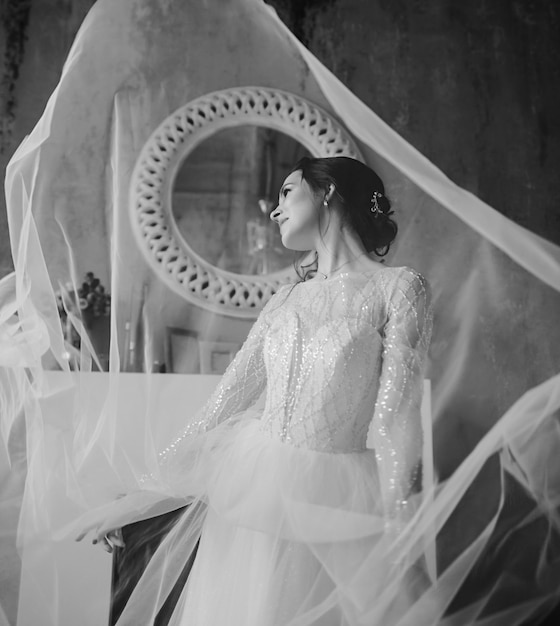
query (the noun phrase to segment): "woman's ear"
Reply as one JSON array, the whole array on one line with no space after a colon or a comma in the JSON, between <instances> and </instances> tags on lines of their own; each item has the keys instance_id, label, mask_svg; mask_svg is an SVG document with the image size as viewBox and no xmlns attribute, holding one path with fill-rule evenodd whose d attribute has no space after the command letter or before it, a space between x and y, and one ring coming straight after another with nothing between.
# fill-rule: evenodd
<instances>
[{"instance_id":1,"label":"woman's ear","mask_svg":"<svg viewBox=\"0 0 560 626\"><path fill-rule=\"evenodd\" d=\"M326 196L325 194L325 199L327 203L330 202L330 201L334 195L336 190L334 185L332 184L330 184L327 191Z\"/></svg>"}]
</instances>

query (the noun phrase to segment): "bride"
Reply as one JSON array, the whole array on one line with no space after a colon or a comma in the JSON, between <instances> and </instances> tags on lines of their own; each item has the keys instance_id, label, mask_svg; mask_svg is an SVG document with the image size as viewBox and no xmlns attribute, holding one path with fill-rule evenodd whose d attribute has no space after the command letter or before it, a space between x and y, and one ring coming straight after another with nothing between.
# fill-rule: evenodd
<instances>
[{"instance_id":1,"label":"bride","mask_svg":"<svg viewBox=\"0 0 560 626\"><path fill-rule=\"evenodd\" d=\"M320 159L303 158L284 181L271 219L278 224L283 244L289 249L314 252L298 269L301 281L281 288L266 305L244 344L203 410L160 455L160 475L144 477L145 493L132 494L115 504L116 510L145 506L143 501L190 502L190 506L156 553L118 623L141 624L142 607L163 580L173 579L200 540L196 560L174 616L175 624L260 626L298 624L397 624L425 585L421 554L398 542L417 506L422 437L419 409L431 324L429 289L424 278L411 268L386 266L368 256L373 252L380 256L387 251L397 231L381 179L367 166L346 156ZM109 550L123 543L111 509L86 526L79 540L92 530L95 542ZM250 408L266 387L266 406L260 414Z\"/></svg>"},{"instance_id":2,"label":"bride","mask_svg":"<svg viewBox=\"0 0 560 626\"><path fill-rule=\"evenodd\" d=\"M488 468L498 447L489 435L437 492L423 483L420 405L432 323L429 286L421 274L407 267L388 267L369 255L384 256L398 232L381 179L366 165L347 157L304 159L297 163L280 188L278 205L271 215L287 248L305 253L297 268L300 281L282 286L265 306L244 344L204 408L160 454L157 472L142 477L142 488L82 517L79 541L92 532L94 542L109 551L124 545L120 528L131 521L155 516L187 505L151 559L117 624L155 624L196 554L192 569L171 617L171 624L205 626L351 626L520 624L539 607L528 589L549 584L547 568L534 563L525 530L536 529L534 511L524 520L506 516L505 493L512 490L515 463L502 462L502 495L494 494L497 512L484 521L477 501L462 495L484 489L476 479ZM452 518L462 530L450 543L441 529ZM253 406L264 391L267 397L263 411ZM536 578L524 584L529 572L536 572ZM433 566L437 547L437 573Z\"/></svg>"}]
</instances>

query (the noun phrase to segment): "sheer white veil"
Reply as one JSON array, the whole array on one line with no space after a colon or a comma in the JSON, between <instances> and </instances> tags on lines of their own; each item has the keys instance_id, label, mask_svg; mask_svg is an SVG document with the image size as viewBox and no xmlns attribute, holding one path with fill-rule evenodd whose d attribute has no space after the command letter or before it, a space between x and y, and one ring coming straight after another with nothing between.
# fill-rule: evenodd
<instances>
[{"instance_id":1,"label":"sheer white veil","mask_svg":"<svg viewBox=\"0 0 560 626\"><path fill-rule=\"evenodd\" d=\"M400 230L387 264L413 267L427 277L433 293L434 331L427 377L431 380L434 460L438 479L413 531L404 538L411 550L424 541L437 546L438 577L433 584L434 594L448 588L453 610L440 623L484 623L493 610L505 624L521 623L525 616L551 607L558 599L559 553L560 435L557 416L560 408L560 248L511 221L450 180L360 101L292 35L268 6L256 0L205 1L99 0L83 23L44 115L13 157L6 174L6 196L15 273L0 280L0 447L2 543L28 553L47 554L53 537L89 509L138 487L139 476L156 468L157 453L172 428L157 412L165 376L147 372L134 417L123 403L127 382L121 377L132 319L147 354L164 331L161 320L172 326L189 313L146 264L130 231L128 212L130 178L138 153L157 124L187 101L217 89L243 85L269 86L300 94L333 114L354 136L367 161L384 180ZM68 313L82 339L79 370L71 373L55 293L70 282L76 290L87 271L94 271L111 294L109 373L105 385L94 389L85 381L97 358L78 316ZM57 587L54 563L51 589L45 589L45 624L55 624L65 590ZM10 547L0 567L13 568L18 556ZM230 49L241 39L248 45L232 55ZM207 324L219 328L224 319L216 315ZM66 378L49 375L54 368L67 373ZM468 586L477 576L485 586ZM263 52L256 63L251 49ZM53 404L62 407L54 420Z\"/></svg>"}]
</instances>

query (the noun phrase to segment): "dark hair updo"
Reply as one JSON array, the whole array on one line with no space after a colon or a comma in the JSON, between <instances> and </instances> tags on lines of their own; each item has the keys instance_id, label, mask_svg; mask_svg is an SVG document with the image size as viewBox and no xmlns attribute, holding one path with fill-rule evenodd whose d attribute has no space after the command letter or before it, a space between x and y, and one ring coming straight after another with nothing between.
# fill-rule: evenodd
<instances>
[{"instance_id":1,"label":"dark hair updo","mask_svg":"<svg viewBox=\"0 0 560 626\"><path fill-rule=\"evenodd\" d=\"M301 171L302 177L314 192L328 192L329 186L333 185L343 224L348 225L360 238L368 253L374 251L377 256L385 256L397 234L397 225L389 215L393 214L390 203L386 197L382 180L371 168L359 161L349 157L340 157L314 158L304 157L298 161L290 172Z\"/></svg>"}]
</instances>

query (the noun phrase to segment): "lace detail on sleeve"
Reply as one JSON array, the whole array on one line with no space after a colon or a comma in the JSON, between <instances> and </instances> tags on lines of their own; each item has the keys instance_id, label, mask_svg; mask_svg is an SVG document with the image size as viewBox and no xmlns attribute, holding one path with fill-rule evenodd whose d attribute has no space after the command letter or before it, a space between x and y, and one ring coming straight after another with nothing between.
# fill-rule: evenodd
<instances>
[{"instance_id":1,"label":"lace detail on sleeve","mask_svg":"<svg viewBox=\"0 0 560 626\"><path fill-rule=\"evenodd\" d=\"M266 326L264 319L265 310L263 310L250 332L246 340L225 372L217 387L209 399L193 421L163 450L158 454L158 461L161 466L177 452L185 438L207 431L254 404L263 391L266 384L266 375L263 357L263 343Z\"/></svg>"},{"instance_id":2,"label":"lace detail on sleeve","mask_svg":"<svg viewBox=\"0 0 560 626\"><path fill-rule=\"evenodd\" d=\"M402 521L406 518L407 498L415 480L422 454L422 430L420 413L423 385L423 371L432 331L432 316L428 283L422 276L406 268L389 287L387 310L387 319L383 332L382 368L378 393L371 427L386 515L389 523Z\"/></svg>"},{"instance_id":3,"label":"lace detail on sleeve","mask_svg":"<svg viewBox=\"0 0 560 626\"><path fill-rule=\"evenodd\" d=\"M171 470L171 462L178 454L187 438L208 431L238 413L252 406L262 393L266 385L266 371L263 356L263 344L268 325L266 321L267 314L277 302L279 292L271 298L260 314L243 345L225 372L217 387L209 399L193 420L169 445L158 454L158 466ZM144 474L138 481L144 489L159 482L153 474Z\"/></svg>"}]
</instances>

